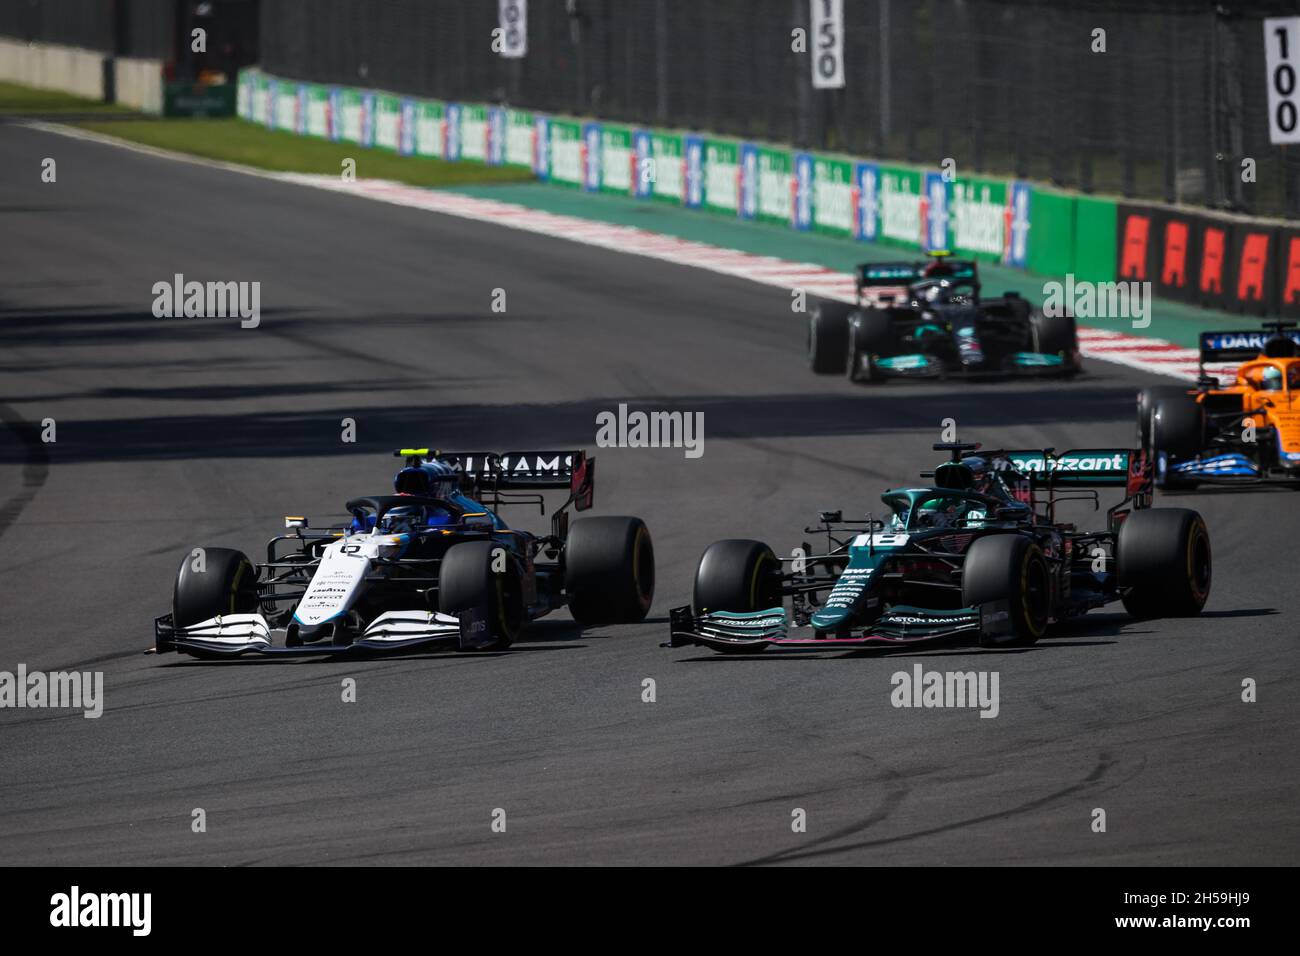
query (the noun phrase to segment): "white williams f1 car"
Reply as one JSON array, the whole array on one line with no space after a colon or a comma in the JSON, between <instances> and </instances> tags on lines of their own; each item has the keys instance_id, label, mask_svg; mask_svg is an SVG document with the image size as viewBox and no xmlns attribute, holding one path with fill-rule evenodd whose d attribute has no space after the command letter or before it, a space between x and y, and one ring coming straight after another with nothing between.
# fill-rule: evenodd
<instances>
[{"instance_id":1,"label":"white williams f1 car","mask_svg":"<svg viewBox=\"0 0 1300 956\"><path fill-rule=\"evenodd\" d=\"M310 532L306 518L286 517L287 533L268 542L266 563L255 566L242 552L223 548L196 549L180 564L171 612L155 621L155 651L180 651L198 657L226 657L250 654L331 654L420 648L442 644L467 650L507 648L527 623L565 605L581 625L639 622L648 614L654 594L654 553L647 526L636 517L588 517L569 522L569 507L581 512L592 507L595 462L582 451L443 454L425 449L401 449L406 463L394 479L394 494L348 500L349 525ZM541 536L509 528L495 511L505 504L535 504L545 514L543 490L566 489L569 497L551 516L551 533Z\"/></svg>"}]
</instances>

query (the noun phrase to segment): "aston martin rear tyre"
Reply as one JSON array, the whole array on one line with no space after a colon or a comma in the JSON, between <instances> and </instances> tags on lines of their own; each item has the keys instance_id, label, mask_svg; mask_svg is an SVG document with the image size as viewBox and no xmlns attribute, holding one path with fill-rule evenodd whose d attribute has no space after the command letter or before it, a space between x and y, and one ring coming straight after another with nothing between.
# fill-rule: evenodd
<instances>
[{"instance_id":1,"label":"aston martin rear tyre","mask_svg":"<svg viewBox=\"0 0 1300 956\"><path fill-rule=\"evenodd\" d=\"M1183 617L1199 615L1209 595L1212 577L1212 557L1208 532L1201 516L1193 510L1178 508L1156 508L1132 512L1121 526L1116 545L1118 580L1126 610L1136 618Z\"/></svg>"}]
</instances>

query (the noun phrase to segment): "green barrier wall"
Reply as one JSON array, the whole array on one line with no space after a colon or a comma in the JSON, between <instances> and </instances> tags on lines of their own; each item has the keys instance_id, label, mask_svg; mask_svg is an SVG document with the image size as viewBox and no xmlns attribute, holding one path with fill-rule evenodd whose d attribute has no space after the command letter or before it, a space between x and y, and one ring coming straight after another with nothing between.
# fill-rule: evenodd
<instances>
[{"instance_id":1,"label":"green barrier wall","mask_svg":"<svg viewBox=\"0 0 1300 956\"><path fill-rule=\"evenodd\" d=\"M1117 205L1114 200L1083 196L1077 196L1075 200L1076 211L1073 273L1076 279L1097 282L1112 281L1116 278L1117 228Z\"/></svg>"},{"instance_id":2,"label":"green barrier wall","mask_svg":"<svg viewBox=\"0 0 1300 956\"><path fill-rule=\"evenodd\" d=\"M1003 254L1007 200L1007 180L965 176L952 182L949 194L949 232L952 251L959 255L990 261L1000 261Z\"/></svg>"},{"instance_id":3,"label":"green barrier wall","mask_svg":"<svg viewBox=\"0 0 1300 956\"><path fill-rule=\"evenodd\" d=\"M583 171L582 154L582 131L580 122L552 118L549 123L550 180L565 185L577 187L582 183Z\"/></svg>"},{"instance_id":4,"label":"green barrier wall","mask_svg":"<svg viewBox=\"0 0 1300 956\"><path fill-rule=\"evenodd\" d=\"M851 234L853 223L852 180L852 162L846 159L815 155L813 161L812 229L834 235L847 236Z\"/></svg>"},{"instance_id":5,"label":"green barrier wall","mask_svg":"<svg viewBox=\"0 0 1300 956\"><path fill-rule=\"evenodd\" d=\"M704 147L704 191L703 205L706 209L737 215L739 208L739 145L736 141L708 139Z\"/></svg>"},{"instance_id":6,"label":"green barrier wall","mask_svg":"<svg viewBox=\"0 0 1300 956\"><path fill-rule=\"evenodd\" d=\"M880 206L880 228L879 241L885 244L917 249L921 232L920 204L923 178L921 172L917 170L881 165L880 170L879 202Z\"/></svg>"},{"instance_id":7,"label":"green barrier wall","mask_svg":"<svg viewBox=\"0 0 1300 956\"><path fill-rule=\"evenodd\" d=\"M625 194L631 192L634 180L632 128L605 124L601 127L600 144L601 151L600 164L601 176L600 187L601 191Z\"/></svg>"},{"instance_id":8,"label":"green barrier wall","mask_svg":"<svg viewBox=\"0 0 1300 956\"><path fill-rule=\"evenodd\" d=\"M1074 196L1047 189L1033 188L1031 196L1031 227L1027 266L1032 271L1047 275L1063 275L1074 270L1076 202Z\"/></svg>"}]
</instances>

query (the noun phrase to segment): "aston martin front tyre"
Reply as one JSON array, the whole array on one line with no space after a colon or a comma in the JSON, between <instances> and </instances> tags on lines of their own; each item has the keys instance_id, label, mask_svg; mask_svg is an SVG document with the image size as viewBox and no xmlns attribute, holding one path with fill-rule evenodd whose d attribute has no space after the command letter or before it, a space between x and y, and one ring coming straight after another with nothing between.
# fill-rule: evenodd
<instances>
[{"instance_id":1,"label":"aston martin front tyre","mask_svg":"<svg viewBox=\"0 0 1300 956\"><path fill-rule=\"evenodd\" d=\"M844 303L822 301L816 304L809 317L808 326L807 349L809 365L815 374L843 374L848 336L848 318L854 307Z\"/></svg>"},{"instance_id":2,"label":"aston martin front tyre","mask_svg":"<svg viewBox=\"0 0 1300 956\"><path fill-rule=\"evenodd\" d=\"M648 529L640 518L624 516L604 516L577 519L570 527L564 553L565 567L565 584L570 612L576 621L584 626L641 622L648 613L653 601L655 586L655 565L653 545Z\"/></svg>"},{"instance_id":3,"label":"aston martin front tyre","mask_svg":"<svg viewBox=\"0 0 1300 956\"><path fill-rule=\"evenodd\" d=\"M1193 510L1178 508L1156 508L1132 512L1120 527L1116 547L1118 581L1125 610L1138 619L1196 616L1200 613L1209 595L1212 576L1212 557L1208 532L1201 516Z\"/></svg>"},{"instance_id":4,"label":"aston martin front tyre","mask_svg":"<svg viewBox=\"0 0 1300 956\"><path fill-rule=\"evenodd\" d=\"M727 539L712 543L702 555L695 575L692 606L695 614L717 611L746 613L771 609L782 605L781 580L782 565L770 547L762 542L745 539Z\"/></svg>"},{"instance_id":5,"label":"aston martin front tyre","mask_svg":"<svg viewBox=\"0 0 1300 956\"><path fill-rule=\"evenodd\" d=\"M963 603L970 608L995 602L1005 602L1008 616L1006 633L999 636L981 634L980 645L987 647L1029 646L1036 642L1045 632L1051 616L1051 590L1050 569L1040 548L1029 538L1019 534L999 534L976 539L969 548L962 571Z\"/></svg>"},{"instance_id":6,"label":"aston martin front tyre","mask_svg":"<svg viewBox=\"0 0 1300 956\"><path fill-rule=\"evenodd\" d=\"M222 614L255 613L259 610L259 598L255 568L244 553L227 548L197 548L184 558L178 571L173 600L173 624L177 629L200 623Z\"/></svg>"},{"instance_id":7,"label":"aston martin front tyre","mask_svg":"<svg viewBox=\"0 0 1300 956\"><path fill-rule=\"evenodd\" d=\"M526 615L523 601L522 574L516 558L498 541L470 541L456 544L447 550L440 565L438 586L439 610L452 615L468 610L476 610L484 615L490 632L490 639L482 649L499 650L509 648L523 627Z\"/></svg>"}]
</instances>

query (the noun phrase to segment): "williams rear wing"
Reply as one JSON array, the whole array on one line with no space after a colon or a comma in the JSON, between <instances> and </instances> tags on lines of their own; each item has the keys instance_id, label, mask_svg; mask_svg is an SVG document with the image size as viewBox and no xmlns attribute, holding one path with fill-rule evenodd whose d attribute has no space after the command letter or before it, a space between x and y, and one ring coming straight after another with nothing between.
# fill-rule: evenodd
<instances>
[{"instance_id":1,"label":"williams rear wing","mask_svg":"<svg viewBox=\"0 0 1300 956\"><path fill-rule=\"evenodd\" d=\"M426 449L400 449L397 454L408 458L435 459L450 465L464 476L465 483L475 488L490 492L510 491L531 492L566 489L570 491L568 503L581 512L592 507L594 495L594 459L583 450L484 452L448 452Z\"/></svg>"}]
</instances>

